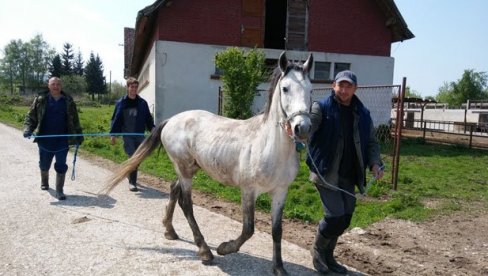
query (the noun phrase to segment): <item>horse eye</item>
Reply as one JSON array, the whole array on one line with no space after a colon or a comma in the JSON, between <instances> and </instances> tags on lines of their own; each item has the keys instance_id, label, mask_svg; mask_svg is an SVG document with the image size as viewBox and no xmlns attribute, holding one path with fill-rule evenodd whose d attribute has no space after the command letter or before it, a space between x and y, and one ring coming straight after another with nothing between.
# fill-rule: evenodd
<instances>
[{"instance_id":1,"label":"horse eye","mask_svg":"<svg viewBox=\"0 0 488 276\"><path fill-rule=\"evenodd\" d=\"M287 87L283 87L283 92L286 92L284 93L288 92L288 88Z\"/></svg>"}]
</instances>

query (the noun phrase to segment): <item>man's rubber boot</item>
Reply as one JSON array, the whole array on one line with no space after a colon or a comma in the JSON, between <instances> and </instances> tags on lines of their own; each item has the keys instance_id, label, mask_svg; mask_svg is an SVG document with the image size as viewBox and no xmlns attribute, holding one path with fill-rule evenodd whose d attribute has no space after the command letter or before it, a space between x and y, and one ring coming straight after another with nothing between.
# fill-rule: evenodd
<instances>
[{"instance_id":1,"label":"man's rubber boot","mask_svg":"<svg viewBox=\"0 0 488 276\"><path fill-rule=\"evenodd\" d=\"M128 179L129 177L129 190L134 192L138 191L137 184L137 178L138 170L134 170L134 171L130 173Z\"/></svg>"},{"instance_id":2,"label":"man's rubber boot","mask_svg":"<svg viewBox=\"0 0 488 276\"><path fill-rule=\"evenodd\" d=\"M333 255L338 239L338 236L334 238L330 239L326 248L325 253L325 260L328 268L332 271L339 274L347 274L348 271L346 267L338 263L335 259Z\"/></svg>"},{"instance_id":3,"label":"man's rubber boot","mask_svg":"<svg viewBox=\"0 0 488 276\"><path fill-rule=\"evenodd\" d=\"M49 188L49 171L42 171L41 169L41 190L48 190Z\"/></svg>"},{"instance_id":4,"label":"man's rubber boot","mask_svg":"<svg viewBox=\"0 0 488 276\"><path fill-rule=\"evenodd\" d=\"M59 200L65 200L66 198L65 194L63 192L64 185L65 179L65 174L60 174L58 173L56 177L56 198Z\"/></svg>"},{"instance_id":5,"label":"man's rubber boot","mask_svg":"<svg viewBox=\"0 0 488 276\"><path fill-rule=\"evenodd\" d=\"M325 238L320 232L318 229L317 231L314 242L310 250L312 255L314 268L320 273L322 274L326 274L329 272L327 264L325 257L325 252L330 241L330 240Z\"/></svg>"}]
</instances>

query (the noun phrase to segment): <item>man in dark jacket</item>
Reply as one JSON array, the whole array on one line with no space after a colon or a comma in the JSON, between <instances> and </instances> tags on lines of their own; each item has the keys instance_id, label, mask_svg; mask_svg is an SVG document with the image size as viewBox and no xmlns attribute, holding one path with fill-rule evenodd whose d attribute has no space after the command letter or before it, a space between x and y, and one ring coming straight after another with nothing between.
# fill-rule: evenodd
<instances>
[{"instance_id":1,"label":"man in dark jacket","mask_svg":"<svg viewBox=\"0 0 488 276\"><path fill-rule=\"evenodd\" d=\"M310 179L315 185L320 195L325 215L319 224L314 244L311 250L314 266L320 273L325 273L329 270L346 275L347 269L335 260L333 254L338 238L349 227L356 203L355 190L356 185L360 192L364 194L365 169L369 168L377 180L383 176L379 146L375 136L375 131L370 113L355 94L357 87L357 77L352 71L343 71L338 73L332 85L333 91L330 96L318 102L313 103L311 112L312 128L313 133L309 146L310 155L307 160L310 171Z\"/></svg>"},{"instance_id":2,"label":"man in dark jacket","mask_svg":"<svg viewBox=\"0 0 488 276\"><path fill-rule=\"evenodd\" d=\"M137 134L135 135L127 135L123 136L124 146L124 150L129 157L132 156L144 139L144 133L146 129L150 131L154 128L154 121L149 109L147 102L138 95L139 82L135 78L131 77L126 80L127 94L116 102L115 108L112 117L110 133L122 133ZM137 184L137 169L128 176L130 191L138 191ZM111 136L111 142L113 146L116 142L116 136Z\"/></svg>"},{"instance_id":3,"label":"man in dark jacket","mask_svg":"<svg viewBox=\"0 0 488 276\"><path fill-rule=\"evenodd\" d=\"M65 175L68 168L66 161L69 145L80 144L83 142L82 130L80 124L76 105L71 96L61 90L61 80L57 77L53 77L49 79L48 86L49 90L41 93L35 98L25 119L24 126L24 137L29 139L37 128L37 135L55 135L78 134L77 136L71 136L39 138L33 140L38 143L40 160L39 165L41 172L41 190L49 190L49 172L54 156L56 160L54 167L57 174L56 179L56 197L60 200L65 200L66 197L63 191L65 179Z\"/></svg>"}]
</instances>

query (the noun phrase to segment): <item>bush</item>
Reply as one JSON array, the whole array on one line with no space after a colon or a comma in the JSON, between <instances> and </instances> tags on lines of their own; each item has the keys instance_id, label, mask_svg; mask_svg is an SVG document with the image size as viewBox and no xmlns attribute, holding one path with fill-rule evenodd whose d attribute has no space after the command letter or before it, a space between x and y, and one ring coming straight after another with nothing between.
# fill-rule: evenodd
<instances>
[{"instance_id":1,"label":"bush","mask_svg":"<svg viewBox=\"0 0 488 276\"><path fill-rule=\"evenodd\" d=\"M223 114L227 117L239 119L247 119L253 115L251 108L254 100L255 92L257 87L263 80L263 76L265 72L264 62L265 56L262 51L255 49L251 50L246 53L242 50L236 47L232 47L216 55L215 59L217 67L223 71L221 78L223 82L224 98Z\"/></svg>"},{"instance_id":2,"label":"bush","mask_svg":"<svg viewBox=\"0 0 488 276\"><path fill-rule=\"evenodd\" d=\"M4 106L30 106L34 98L34 96L24 97L18 95L10 96L5 95L1 95L0 98L0 104Z\"/></svg>"}]
</instances>

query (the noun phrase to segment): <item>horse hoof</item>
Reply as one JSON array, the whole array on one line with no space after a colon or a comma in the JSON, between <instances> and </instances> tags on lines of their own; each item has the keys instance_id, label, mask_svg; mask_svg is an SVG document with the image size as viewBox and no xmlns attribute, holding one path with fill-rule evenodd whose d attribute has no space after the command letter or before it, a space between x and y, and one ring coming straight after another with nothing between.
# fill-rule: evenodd
<instances>
[{"instance_id":1,"label":"horse hoof","mask_svg":"<svg viewBox=\"0 0 488 276\"><path fill-rule=\"evenodd\" d=\"M274 275L281 276L286 276L290 275L288 273L283 267L279 268L274 267L273 270Z\"/></svg>"},{"instance_id":2,"label":"horse hoof","mask_svg":"<svg viewBox=\"0 0 488 276\"><path fill-rule=\"evenodd\" d=\"M228 254L237 252L238 250L235 245L235 242L231 241L227 242L225 242L221 243L217 249L217 253L220 255L226 255Z\"/></svg>"},{"instance_id":3,"label":"horse hoof","mask_svg":"<svg viewBox=\"0 0 488 276\"><path fill-rule=\"evenodd\" d=\"M198 253L199 257L204 265L208 265L212 264L214 257L210 250L204 250L206 251L201 251Z\"/></svg>"},{"instance_id":4,"label":"horse hoof","mask_svg":"<svg viewBox=\"0 0 488 276\"><path fill-rule=\"evenodd\" d=\"M166 231L164 234L165 238L169 240L175 240L179 239L179 236L175 233L177 232L171 231Z\"/></svg>"}]
</instances>

